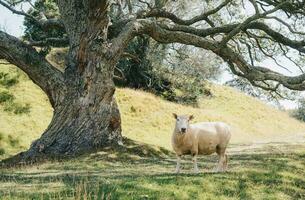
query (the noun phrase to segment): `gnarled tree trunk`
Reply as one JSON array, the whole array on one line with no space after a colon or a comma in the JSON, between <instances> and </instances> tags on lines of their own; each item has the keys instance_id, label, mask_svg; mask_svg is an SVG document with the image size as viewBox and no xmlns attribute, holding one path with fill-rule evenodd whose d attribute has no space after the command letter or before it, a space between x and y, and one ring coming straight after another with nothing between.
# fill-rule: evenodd
<instances>
[{"instance_id":1,"label":"gnarled tree trunk","mask_svg":"<svg viewBox=\"0 0 305 200\"><path fill-rule=\"evenodd\" d=\"M27 153L26 157L34 157L37 155L45 155L58 157L75 155L92 151L105 146L121 144L121 122L120 115L117 104L114 97L115 88L112 79L112 74L106 71L102 72L97 68L102 62L90 65L92 76L81 76L85 79L82 78L71 80L73 85L68 87L63 96L54 106L54 114L51 123L47 129L39 139L33 143L30 149ZM72 81L78 81L75 83Z\"/></svg>"},{"instance_id":2,"label":"gnarled tree trunk","mask_svg":"<svg viewBox=\"0 0 305 200\"><path fill-rule=\"evenodd\" d=\"M19 162L35 160L41 157L68 157L110 146L116 145L122 143L120 114L114 97L115 87L113 81L113 72L116 64L128 42L133 36L133 27L128 27L116 38L112 40L107 39L107 31L109 23L108 11L108 1L90 0L91 1L76 0L58 1L62 18L62 22L68 34L70 46L68 55L66 59L66 68L64 74L55 68L37 53L36 50L26 45L19 40L0 31L0 57L1 57L16 65L28 74L31 79L47 94L54 109L54 113L52 121L40 138L33 142L29 150L16 156L14 162Z\"/></svg>"}]
</instances>

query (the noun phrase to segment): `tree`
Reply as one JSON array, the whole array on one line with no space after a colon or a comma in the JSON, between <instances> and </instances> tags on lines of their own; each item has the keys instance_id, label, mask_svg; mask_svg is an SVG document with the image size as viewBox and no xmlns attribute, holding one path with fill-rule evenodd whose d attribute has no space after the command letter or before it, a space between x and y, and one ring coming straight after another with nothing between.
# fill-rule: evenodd
<instances>
[{"instance_id":1,"label":"tree","mask_svg":"<svg viewBox=\"0 0 305 200\"><path fill-rule=\"evenodd\" d=\"M292 111L291 115L297 119L301 121L305 122L305 100L304 98L300 98L299 100L298 98L298 107L294 110Z\"/></svg>"},{"instance_id":2,"label":"tree","mask_svg":"<svg viewBox=\"0 0 305 200\"><path fill-rule=\"evenodd\" d=\"M205 84L206 80L214 79L221 74L219 64L206 59L209 55L201 49L194 49L193 47L184 45L162 44L155 42L149 37L140 35L135 37L124 51L124 57L121 57L115 68L114 77L114 82L116 86L136 88L146 90L162 97L167 100L187 104L191 104L196 105L199 98L205 96L207 91ZM61 40L50 41L49 38L62 38L66 37L64 29L57 28L45 33L40 26L35 23L29 18L25 18L24 24L25 28L25 34L23 38L29 41L33 44L43 44L43 48L40 52L45 54L49 54L52 46L68 47L68 43L64 42L56 43ZM40 18L58 17L59 13L54 0L46 1L35 1L34 5L27 13ZM116 9L112 8L109 13L112 23L119 21ZM107 38L112 38L117 35L116 30L111 28ZM182 7L177 10L184 10ZM202 56L203 52L206 55Z\"/></svg>"},{"instance_id":3,"label":"tree","mask_svg":"<svg viewBox=\"0 0 305 200\"><path fill-rule=\"evenodd\" d=\"M241 77L237 77L233 79L226 82L225 84L231 87L237 88L239 90L247 94L256 98L258 98L266 102L271 102L275 105L280 109L283 109L283 106L281 104L280 100L284 100L282 99L288 100L295 101L300 94L296 91L287 89L280 86L277 90L265 90L261 88L253 86L247 79Z\"/></svg>"},{"instance_id":4,"label":"tree","mask_svg":"<svg viewBox=\"0 0 305 200\"><path fill-rule=\"evenodd\" d=\"M33 159L43 156L72 156L120 143L122 139L120 115L114 95L115 89L113 81L113 76L116 64L123 55L125 49L134 37L142 35L148 36L161 43L179 43L193 46L209 50L224 60L233 73L250 81L253 85L268 90L276 90L280 85L293 90L305 90L305 73L295 76L287 76L263 66L256 65L261 56L277 56L269 51L273 47L287 56L292 52L298 52L301 59L305 54L305 45L303 27L305 13L304 2L300 1L257 0L241 1L224 0L220 2L210 1L204 2L202 13L185 20L167 9L166 5L176 3L172 1L127 1L126 10L120 1L112 2L105 0L57 0L59 16L38 18L17 9L16 4L24 1L8 1L0 0L0 4L17 14L26 16L36 23L46 32L56 27L64 28L68 38L47 38L41 42L22 41L0 30L0 58L4 59L20 68L47 94L54 109L54 115L50 125L40 138L32 144L29 150L19 155L19 160ZM35 46L43 46L51 42L68 39L69 49L64 72L59 71L45 59L44 54L40 54ZM240 16L233 15L237 5L242 11L250 7L253 12L241 12ZM117 21L111 22L109 15L111 9L116 11ZM108 30L116 31L112 38L108 37ZM281 25L281 30L269 23ZM294 21L291 25L286 21ZM270 82L276 83L274 87ZM139 4L143 7L135 6Z\"/></svg>"}]
</instances>

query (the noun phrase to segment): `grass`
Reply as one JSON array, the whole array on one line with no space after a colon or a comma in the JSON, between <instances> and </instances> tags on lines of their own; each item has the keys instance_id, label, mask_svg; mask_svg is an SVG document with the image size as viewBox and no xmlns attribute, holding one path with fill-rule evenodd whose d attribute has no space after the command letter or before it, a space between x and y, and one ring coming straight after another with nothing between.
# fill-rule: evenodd
<instances>
[{"instance_id":1,"label":"grass","mask_svg":"<svg viewBox=\"0 0 305 200\"><path fill-rule=\"evenodd\" d=\"M192 173L192 165L189 156L183 163L183 169L181 175L173 174L175 163L172 156L158 157L149 156L149 157L128 154L118 155L114 152L98 152L89 156L63 162L50 162L42 165L16 169L8 169L0 171L0 199L126 199L232 199L305 199L305 156L304 145L292 146L282 145L268 145L268 147L260 147L255 150L251 149L244 149L237 151L230 149L230 170L226 173L211 173L217 159L216 156L207 156L200 158L200 165L201 173L197 175ZM285 153L282 152L285 147Z\"/></svg>"},{"instance_id":2,"label":"grass","mask_svg":"<svg viewBox=\"0 0 305 200\"><path fill-rule=\"evenodd\" d=\"M199 121L224 121L231 125L233 129L232 143L254 143L262 141L266 142L271 141L288 141L294 141L304 137L305 123L302 123L290 117L288 113L280 111L267 105L260 101L251 97L245 95L231 88L217 85L210 85L213 98L202 99L198 108L178 104L166 101L156 96L149 93L137 90L122 88L117 88L116 96L120 109L122 117L123 135L134 140L171 149L170 140L174 121L172 115L173 112L195 114L194 122ZM5 153L0 155L0 159L10 156L28 148L32 141L40 136L42 132L46 129L52 117L52 109L47 98L40 89L29 80L26 75L15 67L10 65L2 65L0 68L0 74L9 74L5 77L18 77L16 84L8 88L0 85L0 91L4 90L14 95L14 102L18 106L13 106L14 112L4 112L9 108L0 103L0 131L4 138L0 142L0 146L5 149ZM19 141L19 146L12 147L8 140L9 136ZM17 115L20 111L27 114Z\"/></svg>"},{"instance_id":3,"label":"grass","mask_svg":"<svg viewBox=\"0 0 305 200\"><path fill-rule=\"evenodd\" d=\"M41 165L7 169L0 169L0 199L174 199L281 199L285 200L294 199L305 199L305 165L304 124L292 118L286 113L271 107L258 100L242 94L231 88L211 84L212 98L201 100L198 108L171 103L153 95L142 91L123 88L117 88L116 97L119 104L122 116L123 136L136 141L145 142L140 144L126 142L127 150L119 154L110 150L101 151L88 156L61 162L57 161L45 163ZM170 140L173 123L172 112L181 113L190 113L195 115L195 121L223 121L229 123L233 129L232 142L228 150L230 159L230 170L226 173L211 173L217 159L216 155L201 157L199 166L202 173L195 175L191 172L192 165L189 158L183 162L183 173L179 175L173 174L175 162L174 157L170 150ZM27 114L16 114L12 112L5 112L5 105L0 103L0 160L28 148L31 142L38 137L48 125L52 117L52 110L46 96L21 71L10 65L2 65L0 69L0 73L7 74L11 77L19 77L10 87L0 86L0 92L6 91L14 96L14 103L28 106L29 110ZM275 143L284 141L286 143Z\"/></svg>"}]
</instances>

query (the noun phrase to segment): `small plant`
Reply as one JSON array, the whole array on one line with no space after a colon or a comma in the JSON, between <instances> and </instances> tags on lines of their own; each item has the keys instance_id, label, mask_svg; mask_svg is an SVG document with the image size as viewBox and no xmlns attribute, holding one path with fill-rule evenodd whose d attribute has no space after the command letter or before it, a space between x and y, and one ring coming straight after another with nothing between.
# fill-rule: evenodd
<instances>
[{"instance_id":1,"label":"small plant","mask_svg":"<svg viewBox=\"0 0 305 200\"><path fill-rule=\"evenodd\" d=\"M8 73L0 72L0 84L6 87L11 87L17 84L18 82L18 76L10 77Z\"/></svg>"},{"instance_id":2,"label":"small plant","mask_svg":"<svg viewBox=\"0 0 305 200\"><path fill-rule=\"evenodd\" d=\"M304 121L305 123L305 99L303 98L301 99L299 99L298 102L298 106L297 108L292 114L293 117L301 121Z\"/></svg>"},{"instance_id":3,"label":"small plant","mask_svg":"<svg viewBox=\"0 0 305 200\"><path fill-rule=\"evenodd\" d=\"M29 106L31 105L27 103L24 105L16 104L15 111L14 109L14 114L26 114L30 113L31 106Z\"/></svg>"},{"instance_id":4,"label":"small plant","mask_svg":"<svg viewBox=\"0 0 305 200\"><path fill-rule=\"evenodd\" d=\"M4 134L0 132L0 143L4 138Z\"/></svg>"},{"instance_id":5,"label":"small plant","mask_svg":"<svg viewBox=\"0 0 305 200\"><path fill-rule=\"evenodd\" d=\"M10 134L8 137L9 144L13 147L15 147L19 146L19 140L15 138L13 138Z\"/></svg>"},{"instance_id":6,"label":"small plant","mask_svg":"<svg viewBox=\"0 0 305 200\"><path fill-rule=\"evenodd\" d=\"M15 99L14 96L7 91L4 91L0 92L0 104L6 102L11 102Z\"/></svg>"},{"instance_id":7,"label":"small plant","mask_svg":"<svg viewBox=\"0 0 305 200\"><path fill-rule=\"evenodd\" d=\"M5 149L1 147L0 150L0 156L5 154Z\"/></svg>"},{"instance_id":8,"label":"small plant","mask_svg":"<svg viewBox=\"0 0 305 200\"><path fill-rule=\"evenodd\" d=\"M5 105L4 110L4 111L8 112L12 112L17 115L18 114L29 114L30 112L31 107L28 103L24 105L22 105L18 103L12 102L13 103L9 103Z\"/></svg>"}]
</instances>

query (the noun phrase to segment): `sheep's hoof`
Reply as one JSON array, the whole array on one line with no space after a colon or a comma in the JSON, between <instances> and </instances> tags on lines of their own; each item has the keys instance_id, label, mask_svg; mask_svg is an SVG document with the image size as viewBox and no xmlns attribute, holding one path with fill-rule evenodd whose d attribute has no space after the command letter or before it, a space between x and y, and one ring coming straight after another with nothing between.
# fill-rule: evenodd
<instances>
[{"instance_id":1,"label":"sheep's hoof","mask_svg":"<svg viewBox=\"0 0 305 200\"><path fill-rule=\"evenodd\" d=\"M219 167L215 167L214 169L213 167L212 173L217 173L221 172L221 169Z\"/></svg>"},{"instance_id":2,"label":"sheep's hoof","mask_svg":"<svg viewBox=\"0 0 305 200\"><path fill-rule=\"evenodd\" d=\"M199 169L197 168L198 169L194 169L194 173L197 174L199 173Z\"/></svg>"}]
</instances>

